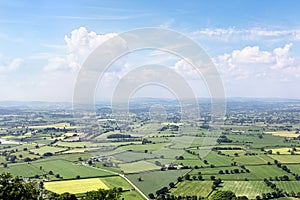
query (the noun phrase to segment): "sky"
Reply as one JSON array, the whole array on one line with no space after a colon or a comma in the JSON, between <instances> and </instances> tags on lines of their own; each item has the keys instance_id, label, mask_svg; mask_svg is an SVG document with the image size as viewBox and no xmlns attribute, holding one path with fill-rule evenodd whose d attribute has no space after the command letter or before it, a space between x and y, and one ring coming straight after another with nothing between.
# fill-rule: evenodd
<instances>
[{"instance_id":1,"label":"sky","mask_svg":"<svg viewBox=\"0 0 300 200\"><path fill-rule=\"evenodd\" d=\"M81 68L84 62L93 50L107 40L123 32L149 27L161 28L176 31L195 41L208 55L216 67L223 83L225 93L227 97L280 98L287 98L300 99L299 87L300 83L300 2L296 0L281 1L277 0L268 0L264 1L254 0L248 1L244 0L182 1L128 1L121 0L85 1L60 1L56 0L46 1L33 1L0 0L0 100L37 101L72 101L76 81ZM198 73L184 59L156 50L142 50L127 55L116 61L99 81L96 96L97 100L106 99L111 97L118 82L133 69L145 64L155 64L166 65L181 75L191 87L197 97L209 97L209 92ZM139 96L151 96L167 97L172 96L171 92L156 86L142 88L132 95Z\"/></svg>"}]
</instances>

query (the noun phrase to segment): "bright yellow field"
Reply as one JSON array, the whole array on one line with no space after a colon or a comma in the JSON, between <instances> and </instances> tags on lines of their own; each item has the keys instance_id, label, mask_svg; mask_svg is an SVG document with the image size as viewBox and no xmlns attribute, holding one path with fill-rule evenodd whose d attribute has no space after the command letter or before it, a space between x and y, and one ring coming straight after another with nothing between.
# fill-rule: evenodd
<instances>
[{"instance_id":1,"label":"bright yellow field","mask_svg":"<svg viewBox=\"0 0 300 200\"><path fill-rule=\"evenodd\" d=\"M44 185L47 190L60 194L67 192L74 194L84 193L88 191L91 191L101 189L99 188L106 189L110 189L98 178L91 178L89 179L73 180L61 181L45 182Z\"/></svg>"},{"instance_id":2,"label":"bright yellow field","mask_svg":"<svg viewBox=\"0 0 300 200\"><path fill-rule=\"evenodd\" d=\"M275 136L288 137L298 137L300 134L297 134L293 131L278 131L274 132L264 132L267 134L271 134Z\"/></svg>"},{"instance_id":3,"label":"bright yellow field","mask_svg":"<svg viewBox=\"0 0 300 200\"><path fill-rule=\"evenodd\" d=\"M276 149L271 149L273 153L274 154L276 154L278 151L280 154L281 155L289 155L292 153L288 151L290 150L291 152L292 150L292 148L274 148ZM300 150L299 148L295 149L298 150L293 153L297 154L300 154L299 150ZM270 149L266 149L266 151L270 150Z\"/></svg>"},{"instance_id":4,"label":"bright yellow field","mask_svg":"<svg viewBox=\"0 0 300 200\"><path fill-rule=\"evenodd\" d=\"M55 124L44 125L38 126L29 126L28 128L38 129L51 128L58 128L62 129L64 128L68 129L81 128L77 126L71 126L70 123L57 123Z\"/></svg>"}]
</instances>

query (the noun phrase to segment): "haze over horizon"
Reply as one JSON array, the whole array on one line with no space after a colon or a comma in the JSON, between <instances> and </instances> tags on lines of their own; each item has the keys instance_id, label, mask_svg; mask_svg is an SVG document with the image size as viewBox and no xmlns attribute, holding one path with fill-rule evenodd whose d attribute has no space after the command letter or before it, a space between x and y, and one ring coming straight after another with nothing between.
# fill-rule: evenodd
<instances>
[{"instance_id":1,"label":"haze over horizon","mask_svg":"<svg viewBox=\"0 0 300 200\"><path fill-rule=\"evenodd\" d=\"M274 98L281 98L300 99L299 87L300 83L300 15L298 10L300 2L294 1L285 2L281 1L213 1L208 2L198 1L187 3L179 1L155 1L150 3L137 1L65 1L33 1L29 3L21 1L0 1L0 89L1 93L0 101L10 100L17 101L72 101L75 82L78 73L85 59L98 45L120 33L134 29L148 27L159 27L176 31L194 40L206 51L219 71L227 97ZM124 56L115 62L105 74L104 79L99 81L96 97L97 101L110 98L118 81L131 70L139 66L147 64L158 64L167 66L173 69L187 81L197 97L210 97L202 79L189 64L180 58L158 50L143 50ZM140 88L133 97L151 97L174 98L173 94L164 88L154 86Z\"/></svg>"}]
</instances>

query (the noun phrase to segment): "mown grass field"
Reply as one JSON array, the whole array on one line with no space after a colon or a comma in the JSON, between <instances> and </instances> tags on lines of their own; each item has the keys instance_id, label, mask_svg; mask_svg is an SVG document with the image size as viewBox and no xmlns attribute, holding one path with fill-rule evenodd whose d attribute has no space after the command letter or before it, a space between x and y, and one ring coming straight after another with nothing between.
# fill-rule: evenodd
<instances>
[{"instance_id":1,"label":"mown grass field","mask_svg":"<svg viewBox=\"0 0 300 200\"><path fill-rule=\"evenodd\" d=\"M300 155L268 155L275 160L277 160L282 163L300 163Z\"/></svg>"},{"instance_id":2,"label":"mown grass field","mask_svg":"<svg viewBox=\"0 0 300 200\"><path fill-rule=\"evenodd\" d=\"M32 153L43 155L44 153L48 153L48 152L53 154L67 150L66 148L55 147L47 146L42 146L42 147L35 149L31 149L30 152L34 152Z\"/></svg>"},{"instance_id":3,"label":"mown grass field","mask_svg":"<svg viewBox=\"0 0 300 200\"><path fill-rule=\"evenodd\" d=\"M274 165L268 166L270 165L267 165L263 166L247 166L247 167L250 171L252 173L261 178L261 179L266 178L272 177L273 179L276 176L281 176L286 175L290 177L290 179L293 179L293 176L290 174L286 172Z\"/></svg>"},{"instance_id":4,"label":"mown grass field","mask_svg":"<svg viewBox=\"0 0 300 200\"><path fill-rule=\"evenodd\" d=\"M126 173L133 173L146 171L153 170L158 170L162 167L160 167L150 162L144 161L137 161L137 162L121 164L118 165L122 171L124 171Z\"/></svg>"},{"instance_id":5,"label":"mown grass field","mask_svg":"<svg viewBox=\"0 0 300 200\"><path fill-rule=\"evenodd\" d=\"M30 177L34 177L36 175L40 175L45 174L45 172L40 170L35 165L24 163L20 163L22 164L9 164L7 168L0 167L0 173L5 173L3 172L10 173L14 176Z\"/></svg>"},{"instance_id":6,"label":"mown grass field","mask_svg":"<svg viewBox=\"0 0 300 200\"><path fill-rule=\"evenodd\" d=\"M75 194L86 193L84 192L91 191L100 189L108 189L110 188L98 178L91 178L89 179L74 180L58 181L46 182L44 183L45 189L56 193L61 194L67 192Z\"/></svg>"},{"instance_id":7,"label":"mown grass field","mask_svg":"<svg viewBox=\"0 0 300 200\"><path fill-rule=\"evenodd\" d=\"M289 193L293 191L293 192L297 193L300 192L300 182L298 181L273 181L273 182L278 188L283 190L284 191L289 192Z\"/></svg>"},{"instance_id":8,"label":"mown grass field","mask_svg":"<svg viewBox=\"0 0 300 200\"><path fill-rule=\"evenodd\" d=\"M145 173L127 175L126 177L131 181L143 192L147 195L150 193L155 193L155 192L163 187L168 187L170 182L176 182L178 177L183 175L190 171L191 170L168 170L166 171L145 172ZM138 181L139 177L143 180L142 181Z\"/></svg>"},{"instance_id":9,"label":"mown grass field","mask_svg":"<svg viewBox=\"0 0 300 200\"><path fill-rule=\"evenodd\" d=\"M274 160L271 158L267 156L262 154L257 154L259 155L251 155L251 156L249 155L245 156L247 155L243 155L236 157L235 156L233 160L239 164L249 165L258 164L267 164L269 162L273 163Z\"/></svg>"},{"instance_id":10,"label":"mown grass field","mask_svg":"<svg viewBox=\"0 0 300 200\"><path fill-rule=\"evenodd\" d=\"M149 159L157 157L156 155L147 153L141 153L137 152L125 151L126 152L122 152L114 155L112 156L114 157L118 160L126 162L131 162L140 160Z\"/></svg>"},{"instance_id":11,"label":"mown grass field","mask_svg":"<svg viewBox=\"0 0 300 200\"><path fill-rule=\"evenodd\" d=\"M267 187L265 183L262 181L226 181L222 184L222 187L219 187L218 190L229 190L234 191L237 196L246 196L250 199L255 199L257 195L262 195L262 193L272 192L273 190L269 187Z\"/></svg>"},{"instance_id":12,"label":"mown grass field","mask_svg":"<svg viewBox=\"0 0 300 200\"><path fill-rule=\"evenodd\" d=\"M207 197L212 190L211 188L212 184L212 181L184 181L176 185L176 188L172 188L170 191L172 195L181 196L185 196L189 195L191 196L195 195L205 197Z\"/></svg>"}]
</instances>

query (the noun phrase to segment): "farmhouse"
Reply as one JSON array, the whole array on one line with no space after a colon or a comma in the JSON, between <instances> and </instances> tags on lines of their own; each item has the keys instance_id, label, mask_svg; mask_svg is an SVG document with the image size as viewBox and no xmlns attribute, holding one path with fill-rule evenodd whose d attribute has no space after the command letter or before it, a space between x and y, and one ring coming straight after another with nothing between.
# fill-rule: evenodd
<instances>
[{"instance_id":1,"label":"farmhouse","mask_svg":"<svg viewBox=\"0 0 300 200\"><path fill-rule=\"evenodd\" d=\"M105 155L100 156L96 155L98 156L91 157L87 160L89 161L96 162L106 162L110 160L111 158L108 156L103 156Z\"/></svg>"},{"instance_id":2,"label":"farmhouse","mask_svg":"<svg viewBox=\"0 0 300 200\"><path fill-rule=\"evenodd\" d=\"M173 163L169 163L171 164L166 164L165 167L169 169L181 169L183 166L179 164Z\"/></svg>"}]
</instances>

